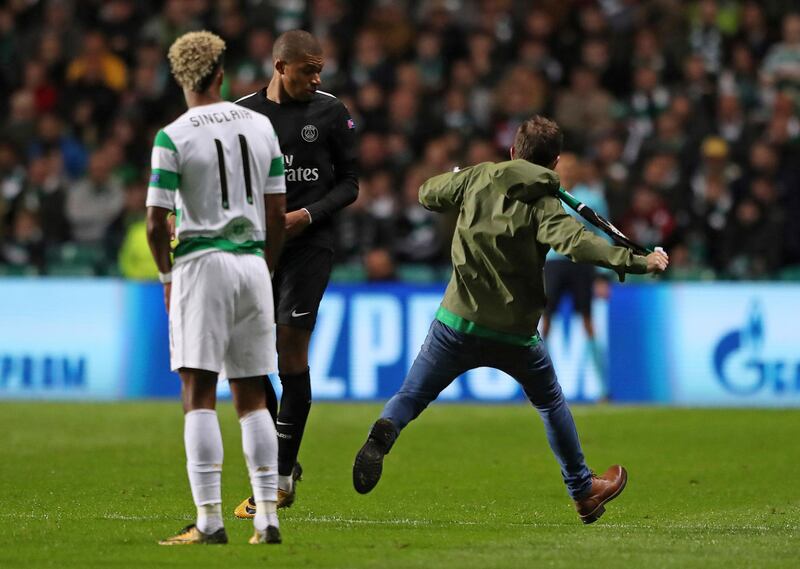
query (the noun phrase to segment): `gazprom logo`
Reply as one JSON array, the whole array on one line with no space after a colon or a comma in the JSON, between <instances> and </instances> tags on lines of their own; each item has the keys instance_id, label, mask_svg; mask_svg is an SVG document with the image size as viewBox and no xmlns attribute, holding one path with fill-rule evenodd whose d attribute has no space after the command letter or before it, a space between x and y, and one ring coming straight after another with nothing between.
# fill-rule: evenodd
<instances>
[{"instance_id":1,"label":"gazprom logo","mask_svg":"<svg viewBox=\"0 0 800 569\"><path fill-rule=\"evenodd\" d=\"M748 314L741 328L729 332L718 341L713 353L713 367L718 380L723 387L731 393L744 396L753 395L765 389L770 390L776 394L791 392L800 393L800 361L791 361L766 354L766 321L762 305L757 301L753 301Z\"/></svg>"},{"instance_id":2,"label":"gazprom logo","mask_svg":"<svg viewBox=\"0 0 800 569\"><path fill-rule=\"evenodd\" d=\"M30 392L54 390L63 391L80 391L86 388L88 367L86 356L80 356L70 357L58 355L47 355L41 356L30 354L0 354L0 393L5 391Z\"/></svg>"}]
</instances>

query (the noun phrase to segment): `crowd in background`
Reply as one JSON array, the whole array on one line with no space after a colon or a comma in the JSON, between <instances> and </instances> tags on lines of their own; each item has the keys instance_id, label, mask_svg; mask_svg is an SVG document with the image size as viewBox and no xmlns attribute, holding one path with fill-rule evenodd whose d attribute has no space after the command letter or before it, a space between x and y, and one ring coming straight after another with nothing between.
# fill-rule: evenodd
<instances>
[{"instance_id":1,"label":"crowd in background","mask_svg":"<svg viewBox=\"0 0 800 569\"><path fill-rule=\"evenodd\" d=\"M152 278L156 274L147 248L143 218L151 146L155 131L186 110L182 95L169 72L166 51L177 36L194 29L213 30L227 40L225 97L233 100L265 86L272 74L271 47L277 33L301 26L321 39L326 54L322 88L343 100L355 118L360 150L360 194L358 200L339 215L336 278L383 280L399 278L440 280L447 264L452 220L426 211L417 202L417 188L428 177L459 166L505 159L519 122L536 112L555 118L565 132L565 147L558 168L565 188L604 203L611 220L637 242L670 250L674 279L793 277L800 262L800 6L794 1L481 0L359 1L329 0L84 0L12 0L0 10L0 271L5 274L120 274L134 278Z\"/></svg>"}]
</instances>

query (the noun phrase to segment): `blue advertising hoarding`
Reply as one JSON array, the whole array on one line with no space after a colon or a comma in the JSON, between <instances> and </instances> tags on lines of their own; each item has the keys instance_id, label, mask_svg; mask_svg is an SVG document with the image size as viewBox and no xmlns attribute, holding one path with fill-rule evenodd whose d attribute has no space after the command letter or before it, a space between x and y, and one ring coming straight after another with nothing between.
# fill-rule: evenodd
<instances>
[{"instance_id":1,"label":"blue advertising hoarding","mask_svg":"<svg viewBox=\"0 0 800 569\"><path fill-rule=\"evenodd\" d=\"M32 280L9 280L2 283L0 317L0 392L5 397L85 398L112 399L124 396L124 387L118 378L124 356L122 339L123 331L119 326L124 308L120 288L101 281L88 281L76 287L69 281L50 281L45 288Z\"/></svg>"},{"instance_id":2,"label":"blue advertising hoarding","mask_svg":"<svg viewBox=\"0 0 800 569\"><path fill-rule=\"evenodd\" d=\"M717 405L800 406L800 286L787 284L757 284L709 283L616 287L612 295L609 314L610 330L609 358L612 396L618 401L670 403L688 405Z\"/></svg>"},{"instance_id":3,"label":"blue advertising hoarding","mask_svg":"<svg viewBox=\"0 0 800 569\"><path fill-rule=\"evenodd\" d=\"M596 347L587 342L580 319L566 307L554 318L547 344L568 400L593 401L600 395L600 376L607 345L611 395L614 401L667 403L687 405L800 406L800 286L783 284L710 284L630 285L613 287L610 302L595 302ZM177 376L169 370L167 322L160 285L113 280L59 279L1 279L0 284L0 399L77 399L108 400L151 397L177 397L180 391ZM309 355L315 400L385 400L396 391L423 341L444 289L440 286L360 285L330 287L322 304ZM498 371L482 368L466 373L441 394L441 400L496 402L523 400L523 393L512 379ZM223 381L219 389L224 397L228 387Z\"/></svg>"},{"instance_id":4,"label":"blue advertising hoarding","mask_svg":"<svg viewBox=\"0 0 800 569\"><path fill-rule=\"evenodd\" d=\"M4 279L0 281L0 398L107 399L179 396L178 377L169 371L167 322L160 285L110 280L67 279L59 280ZM322 304L310 352L314 398L318 400L384 400L397 390L423 341L443 293L444 286L360 285L330 287ZM568 311L554 317L549 345L566 396L573 400L593 400L600 394L599 367L585 336L579 318ZM500 371L483 368L468 372L442 394L442 400L492 402L522 400L524 396L516 383ZM606 303L598 302L595 315L598 330L605 331ZM221 396L226 396L227 384L220 383ZM598 342L602 349L605 339L601 332Z\"/></svg>"}]
</instances>

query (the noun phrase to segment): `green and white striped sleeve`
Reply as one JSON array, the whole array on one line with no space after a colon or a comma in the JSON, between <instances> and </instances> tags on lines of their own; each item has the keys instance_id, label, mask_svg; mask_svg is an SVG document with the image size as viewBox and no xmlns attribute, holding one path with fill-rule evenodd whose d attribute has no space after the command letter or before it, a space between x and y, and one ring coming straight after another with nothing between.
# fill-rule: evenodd
<instances>
[{"instance_id":1,"label":"green and white striped sleeve","mask_svg":"<svg viewBox=\"0 0 800 569\"><path fill-rule=\"evenodd\" d=\"M178 154L177 147L163 129L158 131L154 141L151 158L151 174L149 182L147 200L146 205L171 209L175 207L176 192L180 185L180 174L178 162Z\"/></svg>"},{"instance_id":2,"label":"green and white striped sleeve","mask_svg":"<svg viewBox=\"0 0 800 569\"><path fill-rule=\"evenodd\" d=\"M278 142L277 136L273 133L268 142L269 144L271 160L267 179L264 190L264 194L271 194L286 193L284 158Z\"/></svg>"}]
</instances>

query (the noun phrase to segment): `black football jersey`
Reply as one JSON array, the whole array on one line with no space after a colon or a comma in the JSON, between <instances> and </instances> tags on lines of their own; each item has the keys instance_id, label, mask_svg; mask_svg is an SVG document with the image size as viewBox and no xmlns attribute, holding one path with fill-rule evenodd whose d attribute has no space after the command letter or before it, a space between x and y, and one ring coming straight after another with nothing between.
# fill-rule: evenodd
<instances>
[{"instance_id":1,"label":"black football jersey","mask_svg":"<svg viewBox=\"0 0 800 569\"><path fill-rule=\"evenodd\" d=\"M310 101L290 101L279 104L266 98L266 87L259 91L239 100L238 104L267 116L274 126L284 158L287 193L287 212L305 208L310 214L312 221L303 233L287 242L287 246L310 244L332 249L334 240L332 218L335 213L355 200L358 192L357 153L354 124L346 107L334 96L318 90Z\"/></svg>"}]
</instances>

